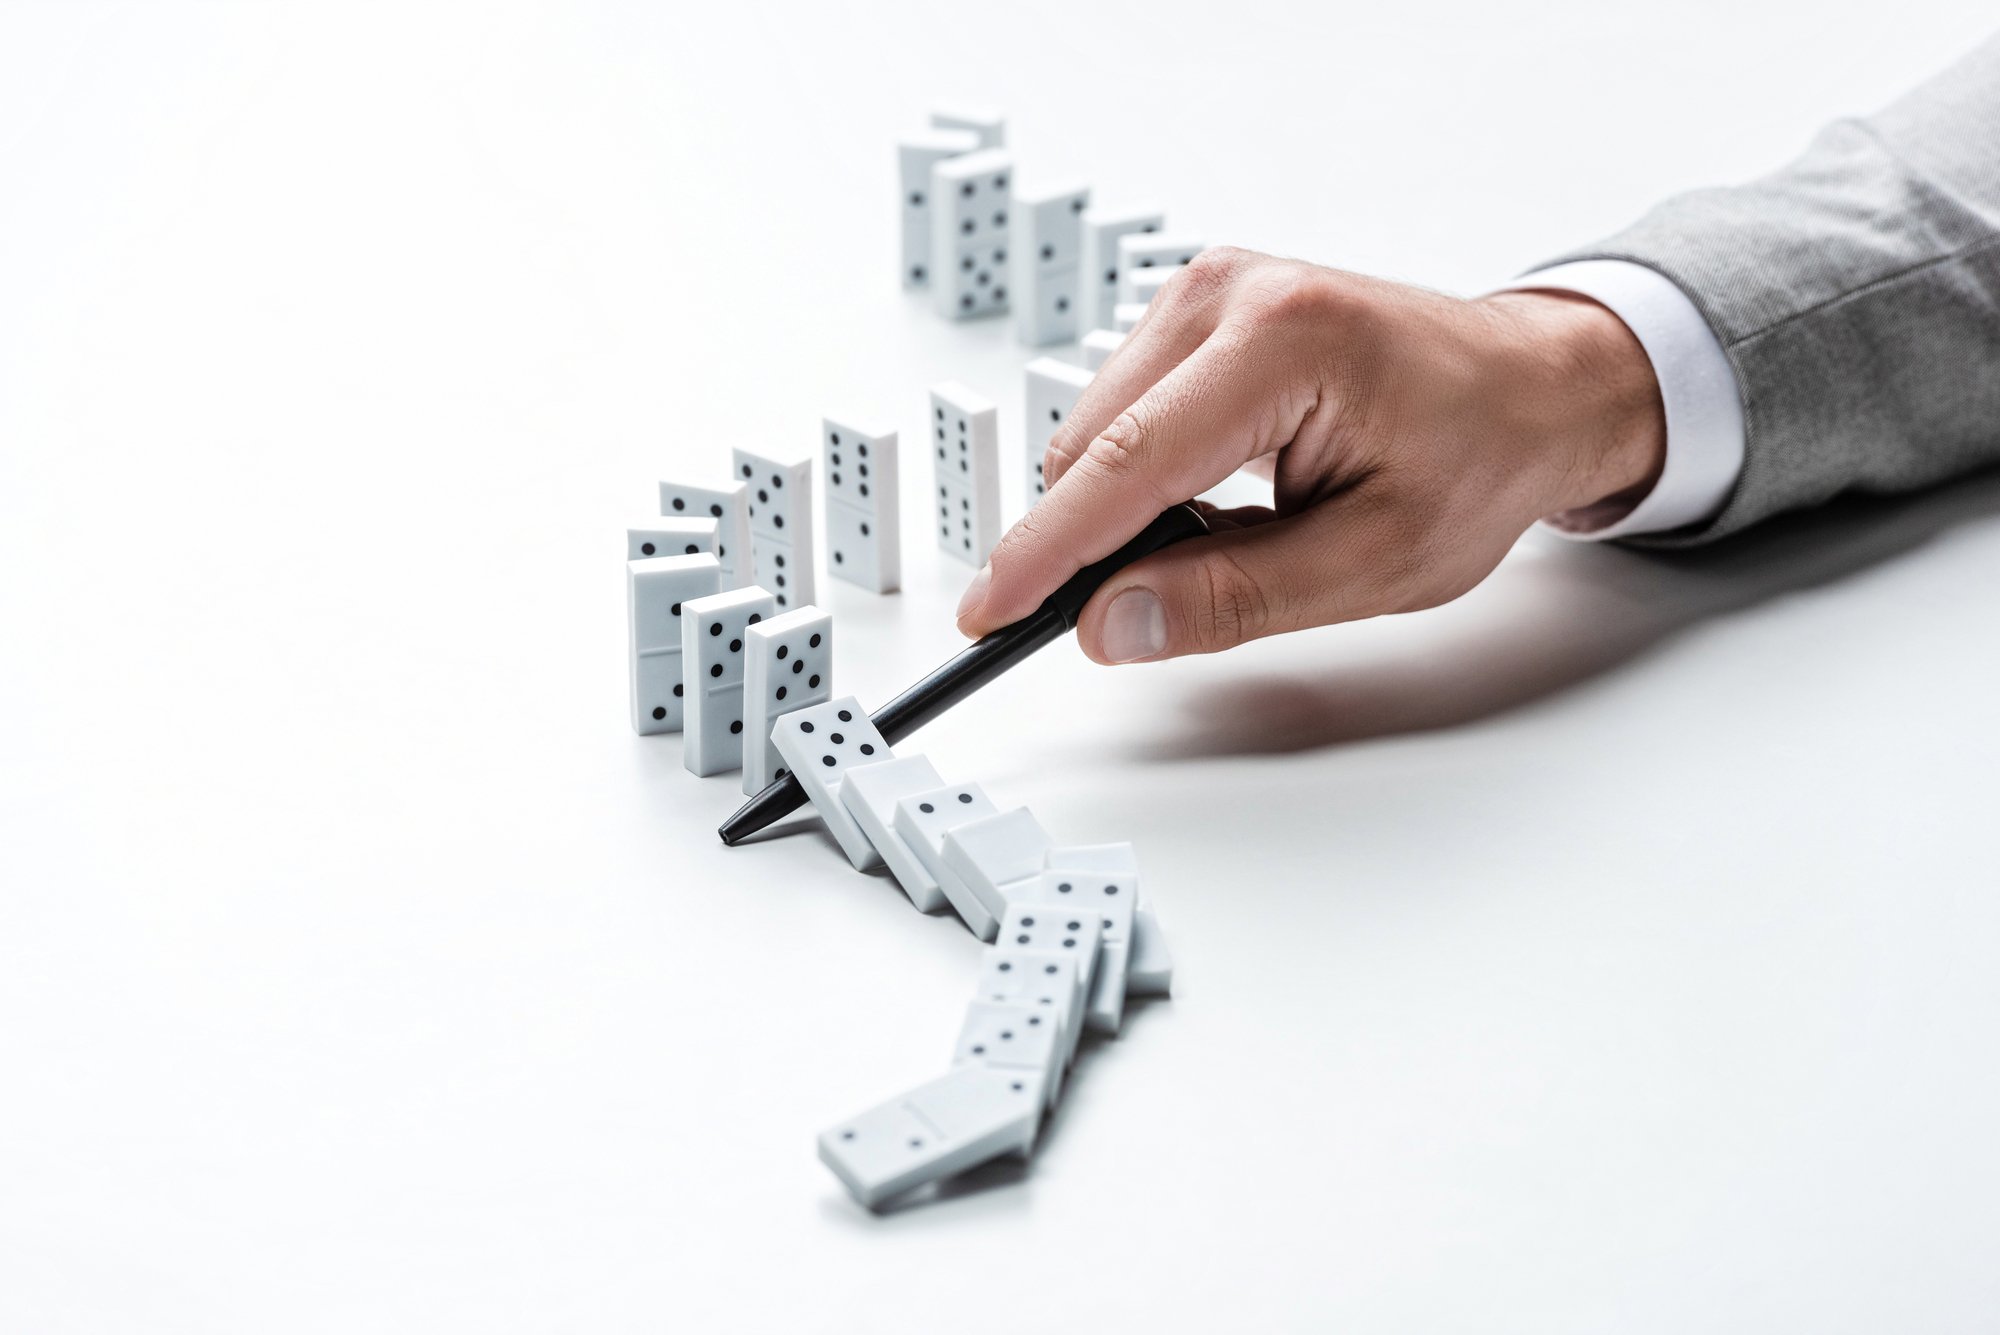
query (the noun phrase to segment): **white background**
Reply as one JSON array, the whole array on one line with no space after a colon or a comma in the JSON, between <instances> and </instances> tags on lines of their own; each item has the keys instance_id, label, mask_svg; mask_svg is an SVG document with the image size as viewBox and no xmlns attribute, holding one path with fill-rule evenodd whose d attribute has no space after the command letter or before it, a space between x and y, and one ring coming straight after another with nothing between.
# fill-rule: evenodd
<instances>
[{"instance_id":1,"label":"white background","mask_svg":"<svg viewBox=\"0 0 2000 1335\"><path fill-rule=\"evenodd\" d=\"M807 447L825 410L886 415L915 431L928 381L956 375L998 397L1016 439L1021 351L1004 323L949 328L897 289L891 139L948 98L1004 105L1024 178L1082 175L1105 203L1155 199L1201 234L1469 292L1619 226L1663 194L1776 166L1829 116L1869 109L1977 40L1988 4L1487 4L1387 5L352 7L7 4L0 20L0 1329L22 1332L846 1330L1947 1331L1990 1330L1999 1298L1999 900L1992 854L2000 482L1788 522L1726 549L1672 559L1530 538L1483 588L1442 611L1271 641L1210 660L1107 671L1060 646L916 741L945 770L1033 808L1064 841L1135 840L1180 965L1176 993L1088 1052L1036 1159L881 1218L859 1211L811 1153L817 1129L943 1069L979 946L843 862L817 830L724 851L710 833L740 796L626 725L620 523L648 509L657 477L720 478L731 443ZM880 600L834 585L839 683L875 704L957 646L948 612L967 575L926 542L919 454L906 487L907 593Z\"/></svg>"}]
</instances>

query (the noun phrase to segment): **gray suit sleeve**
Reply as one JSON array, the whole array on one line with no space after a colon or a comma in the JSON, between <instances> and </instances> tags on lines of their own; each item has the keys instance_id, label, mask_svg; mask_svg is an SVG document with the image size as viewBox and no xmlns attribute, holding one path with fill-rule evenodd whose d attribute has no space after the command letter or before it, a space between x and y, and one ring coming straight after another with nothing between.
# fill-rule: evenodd
<instances>
[{"instance_id":1,"label":"gray suit sleeve","mask_svg":"<svg viewBox=\"0 0 2000 1335\"><path fill-rule=\"evenodd\" d=\"M1697 191L1668 200L1620 235L1557 260L1617 259L1649 266L1676 282L1702 311L1734 366L1745 411L1746 451L1743 471L1721 511L1706 523L1641 540L1665 546L1701 543L1740 529L1778 511L1819 504L1845 489L1885 494L1917 488L2000 461L2000 40L1999 36L1877 115L1833 123L1788 168L1743 186Z\"/></svg>"}]
</instances>

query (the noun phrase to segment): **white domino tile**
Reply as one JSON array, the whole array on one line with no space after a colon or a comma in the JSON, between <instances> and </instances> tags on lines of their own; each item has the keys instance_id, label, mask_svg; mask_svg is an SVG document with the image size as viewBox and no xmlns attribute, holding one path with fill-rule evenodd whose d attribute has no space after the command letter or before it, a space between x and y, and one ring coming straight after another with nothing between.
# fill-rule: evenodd
<instances>
[{"instance_id":1,"label":"white domino tile","mask_svg":"<svg viewBox=\"0 0 2000 1335\"><path fill-rule=\"evenodd\" d=\"M1060 849L1050 851L1048 859L1061 865L1043 872L1033 884L1015 888L1009 902L1024 909L1038 905L1062 913L1075 912L1093 915L1100 924L1101 946L1087 1009L1090 1028L1114 1034L1121 1024L1124 1000L1129 991L1129 968L1135 919L1138 909L1138 879L1136 866L1126 869L1068 865L1089 860L1062 858Z\"/></svg>"},{"instance_id":2,"label":"white domino tile","mask_svg":"<svg viewBox=\"0 0 2000 1335\"><path fill-rule=\"evenodd\" d=\"M783 761L770 737L774 723L782 715L832 698L833 629L830 614L809 605L774 616L748 628L745 634L743 792L754 795L782 775Z\"/></svg>"},{"instance_id":3,"label":"white domino tile","mask_svg":"<svg viewBox=\"0 0 2000 1335\"><path fill-rule=\"evenodd\" d=\"M969 892L993 921L1003 917L1013 886L1038 880L1043 870L1045 853L1054 843L1028 808L1021 807L949 826L942 835L941 850L942 864Z\"/></svg>"},{"instance_id":4,"label":"white domino tile","mask_svg":"<svg viewBox=\"0 0 2000 1335\"><path fill-rule=\"evenodd\" d=\"M772 593L780 611L814 603L816 597L812 458L789 457L737 448L732 450L732 476L746 487L754 582Z\"/></svg>"},{"instance_id":5,"label":"white domino tile","mask_svg":"<svg viewBox=\"0 0 2000 1335\"><path fill-rule=\"evenodd\" d=\"M1162 271L1170 273L1190 263L1205 248L1199 240L1186 236L1156 233L1152 234L1129 234L1119 237L1116 243L1118 278L1118 301L1123 302L1142 302L1150 299L1150 292L1144 286L1144 281Z\"/></svg>"},{"instance_id":6,"label":"white domino tile","mask_svg":"<svg viewBox=\"0 0 2000 1335\"><path fill-rule=\"evenodd\" d=\"M883 864L881 857L838 795L845 775L858 767L894 758L893 752L854 697L843 697L782 716L773 727L772 737L785 765L798 779L814 807L855 869L866 871Z\"/></svg>"},{"instance_id":7,"label":"white domino tile","mask_svg":"<svg viewBox=\"0 0 2000 1335\"><path fill-rule=\"evenodd\" d=\"M825 418L821 426L822 467L825 478L827 567L830 576L877 594L893 593L901 587L899 453L898 432L883 425L857 425L850 419Z\"/></svg>"},{"instance_id":8,"label":"white domino tile","mask_svg":"<svg viewBox=\"0 0 2000 1335\"><path fill-rule=\"evenodd\" d=\"M998 810L977 784L959 784L905 796L897 801L893 827L933 878L952 907L981 940L991 940L998 927L998 915L989 912L968 886L944 864L944 834L955 825L994 814Z\"/></svg>"},{"instance_id":9,"label":"white domino tile","mask_svg":"<svg viewBox=\"0 0 2000 1335\"><path fill-rule=\"evenodd\" d=\"M1126 988L1128 995L1168 995L1171 990L1173 974L1172 956L1156 916L1150 906L1138 907L1134 920L1131 956Z\"/></svg>"},{"instance_id":10,"label":"white domino tile","mask_svg":"<svg viewBox=\"0 0 2000 1335\"><path fill-rule=\"evenodd\" d=\"M1004 1070L1024 1070L1033 1074L1044 1087L1046 1104L1052 1108L1060 1094L1061 1077L1067 1065L1069 1037L1057 1016L1033 1004L997 1003L975 1000L967 1008L952 1056L955 1064L973 1063Z\"/></svg>"},{"instance_id":11,"label":"white domino tile","mask_svg":"<svg viewBox=\"0 0 2000 1335\"><path fill-rule=\"evenodd\" d=\"M1030 361L1024 369L1024 465L1023 474L1027 507L1031 508L1046 491L1043 473L1043 461L1052 436L1067 418L1092 377L1089 371L1069 363L1043 357Z\"/></svg>"},{"instance_id":12,"label":"white domino tile","mask_svg":"<svg viewBox=\"0 0 2000 1335\"><path fill-rule=\"evenodd\" d=\"M669 518L710 518L718 524L714 552L719 564L722 591L751 584L750 542L747 515L747 489L737 482L721 488L694 487L673 481L661 481L658 485L660 515Z\"/></svg>"},{"instance_id":13,"label":"white domino tile","mask_svg":"<svg viewBox=\"0 0 2000 1335\"><path fill-rule=\"evenodd\" d=\"M1165 225L1165 213L1152 207L1112 209L1088 208L1081 219L1080 268L1081 319L1086 328L1109 327L1118 297L1118 239L1130 235L1161 232Z\"/></svg>"},{"instance_id":14,"label":"white domino tile","mask_svg":"<svg viewBox=\"0 0 2000 1335\"><path fill-rule=\"evenodd\" d=\"M713 557L718 529L717 521L708 518L694 519L660 517L642 519L628 523L627 528L627 561L669 556L706 554Z\"/></svg>"},{"instance_id":15,"label":"white domino tile","mask_svg":"<svg viewBox=\"0 0 2000 1335\"><path fill-rule=\"evenodd\" d=\"M1065 960L1074 980L1068 1015L1073 1022L1066 1026L1067 1059L1072 1060L1083 1029L1085 1014L1097 984L1099 963L1106 937L1107 919L1074 905L1010 901L995 941L1000 948L1053 956Z\"/></svg>"},{"instance_id":16,"label":"white domino tile","mask_svg":"<svg viewBox=\"0 0 2000 1335\"><path fill-rule=\"evenodd\" d=\"M974 153L942 160L933 166L930 193L932 216L931 280L934 308L941 317L967 319L1004 312L1008 307L1008 294L1012 157L1002 149L984 149Z\"/></svg>"},{"instance_id":17,"label":"white domino tile","mask_svg":"<svg viewBox=\"0 0 2000 1335\"><path fill-rule=\"evenodd\" d=\"M745 666L745 638L748 628L775 614L775 599L763 589L753 586L684 602L681 616L682 664L686 682L684 764L693 774L705 776L736 770L741 764L744 746L743 689Z\"/></svg>"},{"instance_id":18,"label":"white domino tile","mask_svg":"<svg viewBox=\"0 0 2000 1335\"><path fill-rule=\"evenodd\" d=\"M934 130L905 137L897 142L902 250L902 284L907 288L920 289L928 286L932 227L930 195L932 169L939 161L974 151L981 146L977 134L962 130Z\"/></svg>"},{"instance_id":19,"label":"white domino tile","mask_svg":"<svg viewBox=\"0 0 2000 1335\"><path fill-rule=\"evenodd\" d=\"M1005 1154L1026 1154L1033 1145L1046 1091L1032 1071L967 1063L936 1079L825 1130L818 1138L818 1155L862 1205L873 1208L914 1189L941 1180Z\"/></svg>"},{"instance_id":20,"label":"white domino tile","mask_svg":"<svg viewBox=\"0 0 2000 1335\"><path fill-rule=\"evenodd\" d=\"M1087 187L1073 185L1015 194L1011 207L1012 300L1019 340L1030 347L1075 341L1080 331L1080 252L1083 214L1091 196Z\"/></svg>"},{"instance_id":21,"label":"white domino tile","mask_svg":"<svg viewBox=\"0 0 2000 1335\"><path fill-rule=\"evenodd\" d=\"M684 707L682 616L684 603L717 594L720 576L718 562L709 554L646 558L627 562L628 647L632 725L642 735L681 731Z\"/></svg>"},{"instance_id":22,"label":"white domino tile","mask_svg":"<svg viewBox=\"0 0 2000 1335\"><path fill-rule=\"evenodd\" d=\"M1126 334L1107 327L1094 329L1084 335L1080 344L1085 369L1093 373L1097 372L1125 340ZM1108 310L1105 317L1108 324L1111 317Z\"/></svg>"},{"instance_id":23,"label":"white domino tile","mask_svg":"<svg viewBox=\"0 0 2000 1335\"><path fill-rule=\"evenodd\" d=\"M1078 968L1079 959L1074 951L1032 949L1003 941L984 950L974 991L975 1000L1036 1006L1055 1015L1067 1036L1065 1062L1073 1062L1085 1021L1088 994Z\"/></svg>"},{"instance_id":24,"label":"white domino tile","mask_svg":"<svg viewBox=\"0 0 2000 1335\"><path fill-rule=\"evenodd\" d=\"M988 399L957 381L934 384L929 391L929 443L933 472L933 525L940 549L974 567L982 565L1001 536L1001 519L997 407Z\"/></svg>"},{"instance_id":25,"label":"white domino tile","mask_svg":"<svg viewBox=\"0 0 2000 1335\"><path fill-rule=\"evenodd\" d=\"M932 111L929 120L934 130L967 132L974 136L979 148L1000 148L1006 143L1006 124L1004 114L995 108L967 106L949 106Z\"/></svg>"},{"instance_id":26,"label":"white domino tile","mask_svg":"<svg viewBox=\"0 0 2000 1335\"><path fill-rule=\"evenodd\" d=\"M1123 334L1130 332L1142 320L1147 308L1146 303L1120 303L1114 307L1113 318L1113 331Z\"/></svg>"},{"instance_id":27,"label":"white domino tile","mask_svg":"<svg viewBox=\"0 0 2000 1335\"><path fill-rule=\"evenodd\" d=\"M1178 272L1179 268L1158 268L1143 270L1123 281L1130 290L1131 302L1142 309L1150 304L1157 292L1169 283Z\"/></svg>"},{"instance_id":28,"label":"white domino tile","mask_svg":"<svg viewBox=\"0 0 2000 1335\"><path fill-rule=\"evenodd\" d=\"M927 913L937 912L948 903L936 879L894 826L897 802L904 797L943 787L943 780L923 755L910 755L852 768L845 773L839 792L841 802L871 843L916 908Z\"/></svg>"}]
</instances>

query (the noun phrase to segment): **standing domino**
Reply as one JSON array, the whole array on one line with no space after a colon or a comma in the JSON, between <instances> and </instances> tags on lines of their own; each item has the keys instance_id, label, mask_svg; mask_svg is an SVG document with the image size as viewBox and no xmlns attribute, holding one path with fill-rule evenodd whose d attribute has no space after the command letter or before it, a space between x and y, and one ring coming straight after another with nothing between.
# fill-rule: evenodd
<instances>
[{"instance_id":1,"label":"standing domino","mask_svg":"<svg viewBox=\"0 0 2000 1335\"><path fill-rule=\"evenodd\" d=\"M1099 370L1125 339L1125 334L1109 328L1099 328L1086 333L1080 343L1086 369L1094 373Z\"/></svg>"},{"instance_id":2,"label":"standing domino","mask_svg":"<svg viewBox=\"0 0 2000 1335\"><path fill-rule=\"evenodd\" d=\"M845 773L860 766L895 758L889 746L853 697L845 697L787 714L776 722L771 736L775 746L853 866L865 872L883 861L838 796Z\"/></svg>"},{"instance_id":3,"label":"standing domino","mask_svg":"<svg viewBox=\"0 0 2000 1335\"><path fill-rule=\"evenodd\" d=\"M633 728L642 735L681 731L684 699L682 622L685 603L716 594L720 579L718 562L712 555L698 554L641 559L627 563L628 635Z\"/></svg>"},{"instance_id":4,"label":"standing domino","mask_svg":"<svg viewBox=\"0 0 2000 1335\"><path fill-rule=\"evenodd\" d=\"M928 760L919 754L856 767L846 773L839 787L840 800L920 912L934 913L948 903L937 881L893 825L898 801L904 797L942 787L942 780Z\"/></svg>"},{"instance_id":5,"label":"standing domino","mask_svg":"<svg viewBox=\"0 0 2000 1335\"><path fill-rule=\"evenodd\" d=\"M1001 535L1000 518L997 408L987 399L956 381L934 385L929 391L940 548L976 567L984 562Z\"/></svg>"},{"instance_id":6,"label":"standing domino","mask_svg":"<svg viewBox=\"0 0 2000 1335\"><path fill-rule=\"evenodd\" d=\"M1074 341L1080 330L1079 264L1081 241L1081 217L1089 202L1088 187L1066 187L1029 194L1016 194L1010 207L1014 228L1010 249L1014 263L1013 294L1017 334L1022 343L1033 346Z\"/></svg>"},{"instance_id":7,"label":"standing domino","mask_svg":"<svg viewBox=\"0 0 2000 1335\"><path fill-rule=\"evenodd\" d=\"M1188 237L1151 234L1128 234L1118 238L1116 245L1118 277L1118 299L1122 302L1148 301L1150 295L1141 295L1140 280L1156 269L1177 269L1190 263L1204 248L1203 243Z\"/></svg>"},{"instance_id":8,"label":"standing domino","mask_svg":"<svg viewBox=\"0 0 2000 1335\"><path fill-rule=\"evenodd\" d=\"M980 148L999 148L1005 144L1005 120L1003 114L991 108L955 107L934 111L930 117L930 125L936 130L969 132L974 135Z\"/></svg>"},{"instance_id":9,"label":"standing domino","mask_svg":"<svg viewBox=\"0 0 2000 1335\"><path fill-rule=\"evenodd\" d=\"M1092 208L1086 211L1081 220L1080 264L1083 322L1090 327L1109 327L1118 295L1119 259L1117 249L1118 239L1129 235L1159 233L1165 224L1164 212L1150 208L1108 210Z\"/></svg>"},{"instance_id":10,"label":"standing domino","mask_svg":"<svg viewBox=\"0 0 2000 1335\"><path fill-rule=\"evenodd\" d=\"M771 738L773 724L784 714L831 698L832 631L830 615L810 605L771 618L747 628L744 681L743 792L754 795L783 775L781 758Z\"/></svg>"},{"instance_id":11,"label":"standing domino","mask_svg":"<svg viewBox=\"0 0 2000 1335\"><path fill-rule=\"evenodd\" d=\"M627 525L627 561L664 556L714 554L718 525L713 519L680 519L663 517L658 519L643 519Z\"/></svg>"},{"instance_id":12,"label":"standing domino","mask_svg":"<svg viewBox=\"0 0 2000 1335\"><path fill-rule=\"evenodd\" d=\"M897 144L899 179L901 188L902 282L906 288L922 288L928 286L932 228L930 193L932 168L942 160L974 151L981 146L978 136L967 130L935 130L901 139Z\"/></svg>"},{"instance_id":13,"label":"standing domino","mask_svg":"<svg viewBox=\"0 0 2000 1335\"><path fill-rule=\"evenodd\" d=\"M968 1064L830 1128L818 1137L818 1155L862 1205L871 1208L901 1194L1007 1154L1025 1154L1033 1147L1045 1089L1032 1072Z\"/></svg>"},{"instance_id":14,"label":"standing domino","mask_svg":"<svg viewBox=\"0 0 2000 1335\"><path fill-rule=\"evenodd\" d=\"M732 450L732 465L737 479L746 486L754 583L772 592L781 610L814 603L816 554L813 538L812 469L810 457L783 459L738 448Z\"/></svg>"},{"instance_id":15,"label":"standing domino","mask_svg":"<svg viewBox=\"0 0 2000 1335\"><path fill-rule=\"evenodd\" d=\"M1133 927L1131 958L1126 988L1129 995L1168 995L1172 988L1173 960L1157 918L1150 907L1141 906L1136 911Z\"/></svg>"},{"instance_id":16,"label":"standing domino","mask_svg":"<svg viewBox=\"0 0 2000 1335\"><path fill-rule=\"evenodd\" d=\"M945 318L962 319L1004 312L1007 308L1007 267L1012 159L1004 150L988 149L935 163L932 172L930 196L932 207L931 285L936 312Z\"/></svg>"},{"instance_id":17,"label":"standing domino","mask_svg":"<svg viewBox=\"0 0 2000 1335\"><path fill-rule=\"evenodd\" d=\"M748 628L775 613L775 599L763 589L754 586L684 602L681 616L682 662L689 697L685 718L684 764L694 775L707 776L739 768L744 750L743 693L745 636Z\"/></svg>"},{"instance_id":18,"label":"standing domino","mask_svg":"<svg viewBox=\"0 0 2000 1335\"><path fill-rule=\"evenodd\" d=\"M879 595L900 589L899 461L898 438L894 429L863 429L832 418L823 419L822 442L826 489L827 547L830 574Z\"/></svg>"},{"instance_id":19,"label":"standing domino","mask_svg":"<svg viewBox=\"0 0 2000 1335\"><path fill-rule=\"evenodd\" d=\"M1169 283L1179 271L1179 266L1143 270L1130 278L1129 285L1132 295L1132 302L1142 310L1149 305L1158 291Z\"/></svg>"},{"instance_id":20,"label":"standing domino","mask_svg":"<svg viewBox=\"0 0 2000 1335\"><path fill-rule=\"evenodd\" d=\"M670 481L658 483L660 511L663 517L710 518L718 524L714 552L720 567L721 588L726 591L751 583L750 543L747 522L747 489L739 483L716 489L693 487Z\"/></svg>"},{"instance_id":21,"label":"standing domino","mask_svg":"<svg viewBox=\"0 0 2000 1335\"><path fill-rule=\"evenodd\" d=\"M1043 474L1043 461L1052 436L1074 407L1078 398L1092 378L1089 372L1072 364L1045 357L1032 360L1024 369L1025 403L1025 430L1024 435L1026 503L1030 509L1046 490Z\"/></svg>"},{"instance_id":22,"label":"standing domino","mask_svg":"<svg viewBox=\"0 0 2000 1335\"><path fill-rule=\"evenodd\" d=\"M978 938L991 941L998 926L997 916L989 912L966 884L943 863L944 832L956 824L996 813L996 808L976 783L940 788L903 797L897 803L893 827L938 884L943 895Z\"/></svg>"}]
</instances>

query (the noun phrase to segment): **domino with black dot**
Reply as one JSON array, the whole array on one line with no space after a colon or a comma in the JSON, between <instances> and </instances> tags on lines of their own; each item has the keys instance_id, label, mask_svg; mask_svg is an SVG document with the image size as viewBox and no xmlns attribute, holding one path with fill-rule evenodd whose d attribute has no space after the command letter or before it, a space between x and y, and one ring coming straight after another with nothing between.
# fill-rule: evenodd
<instances>
[{"instance_id":1,"label":"domino with black dot","mask_svg":"<svg viewBox=\"0 0 2000 1335\"><path fill-rule=\"evenodd\" d=\"M1187 236L1158 233L1127 233L1116 240L1118 300L1122 302L1146 302L1164 279L1158 278L1159 271L1173 272L1191 263L1205 247L1199 240Z\"/></svg>"},{"instance_id":2,"label":"domino with black dot","mask_svg":"<svg viewBox=\"0 0 2000 1335\"><path fill-rule=\"evenodd\" d=\"M739 769L745 750L743 700L745 635L750 627L775 614L775 598L761 587L751 586L685 602L681 614L682 664L688 697L684 715L684 765L695 775L706 776Z\"/></svg>"},{"instance_id":3,"label":"domino with black dot","mask_svg":"<svg viewBox=\"0 0 2000 1335\"><path fill-rule=\"evenodd\" d=\"M901 193L902 281L904 288L925 289L930 283L931 211L930 193L932 168L940 161L972 152L981 146L978 136L968 130L931 130L897 141L899 183Z\"/></svg>"},{"instance_id":4,"label":"domino with black dot","mask_svg":"<svg viewBox=\"0 0 2000 1335\"><path fill-rule=\"evenodd\" d=\"M666 556L706 554L713 557L718 529L717 521L709 518L694 519L661 517L641 519L627 525L627 561Z\"/></svg>"},{"instance_id":5,"label":"domino with black dot","mask_svg":"<svg viewBox=\"0 0 2000 1335\"><path fill-rule=\"evenodd\" d=\"M947 319L966 319L1001 313L1008 309L1008 255L1011 236L1010 209L1013 160L1004 149L987 149L939 161L932 169L930 197L932 224L930 287L936 312Z\"/></svg>"},{"instance_id":6,"label":"domino with black dot","mask_svg":"<svg viewBox=\"0 0 2000 1335\"><path fill-rule=\"evenodd\" d=\"M1046 451L1053 436L1074 408L1079 397L1092 379L1091 373L1075 365L1046 357L1030 361L1024 369L1025 410L1024 423L1024 481L1027 508L1031 508L1046 491L1043 468Z\"/></svg>"},{"instance_id":7,"label":"domino with black dot","mask_svg":"<svg viewBox=\"0 0 2000 1335\"><path fill-rule=\"evenodd\" d=\"M817 1138L818 1155L861 1204L872 1209L896 1197L1007 1154L1027 1154L1034 1145L1046 1090L1032 1071L967 1063L906 1093L830 1127Z\"/></svg>"},{"instance_id":8,"label":"domino with black dot","mask_svg":"<svg viewBox=\"0 0 2000 1335\"><path fill-rule=\"evenodd\" d=\"M832 619L828 613L810 605L779 614L749 627L745 634L743 792L754 795L785 774L782 759L771 739L774 723L783 715L830 699L832 687Z\"/></svg>"},{"instance_id":9,"label":"domino with black dot","mask_svg":"<svg viewBox=\"0 0 2000 1335\"><path fill-rule=\"evenodd\" d=\"M983 564L1001 535L997 408L992 402L960 382L950 381L932 386L929 392L929 423L934 482L934 525L940 549L974 567Z\"/></svg>"},{"instance_id":10,"label":"domino with black dot","mask_svg":"<svg viewBox=\"0 0 2000 1335\"><path fill-rule=\"evenodd\" d=\"M780 717L772 728L772 742L854 868L866 871L882 864L881 857L838 796L846 772L861 766L894 758L893 752L858 703L851 695L801 709Z\"/></svg>"},{"instance_id":11,"label":"domino with black dot","mask_svg":"<svg viewBox=\"0 0 2000 1335\"><path fill-rule=\"evenodd\" d=\"M699 554L643 558L627 562L626 570L631 709L633 730L642 735L676 732L682 729L684 709L682 610L687 602L713 596L719 591L720 567L713 555Z\"/></svg>"},{"instance_id":12,"label":"domino with black dot","mask_svg":"<svg viewBox=\"0 0 2000 1335\"><path fill-rule=\"evenodd\" d=\"M751 548L751 568L755 583L771 592L780 611L811 604L816 600L812 459L807 457L781 457L740 448L732 449L732 475L747 488L746 507Z\"/></svg>"},{"instance_id":13,"label":"domino with black dot","mask_svg":"<svg viewBox=\"0 0 2000 1335\"><path fill-rule=\"evenodd\" d=\"M1080 330L1080 278L1081 218L1090 201L1088 187L1066 186L1032 193L1016 193L1010 206L1013 228L1010 250L1013 261L1013 302L1018 340L1031 347L1075 341Z\"/></svg>"},{"instance_id":14,"label":"domino with black dot","mask_svg":"<svg viewBox=\"0 0 2000 1335\"><path fill-rule=\"evenodd\" d=\"M709 518L717 524L717 531L713 551L720 568L721 590L735 589L751 582L750 544L747 517L747 489L738 482L719 488L694 487L673 481L661 481L658 485L660 513L665 518Z\"/></svg>"},{"instance_id":15,"label":"domino with black dot","mask_svg":"<svg viewBox=\"0 0 2000 1335\"><path fill-rule=\"evenodd\" d=\"M1110 327L1118 297L1119 262L1116 245L1122 236L1159 233L1165 226L1165 212L1150 206L1120 209L1089 208L1082 215L1079 265L1082 275L1080 284L1081 316L1085 328Z\"/></svg>"},{"instance_id":16,"label":"domino with black dot","mask_svg":"<svg viewBox=\"0 0 2000 1335\"><path fill-rule=\"evenodd\" d=\"M826 479L826 542L830 575L879 595L900 589L900 529L899 452L897 431L880 426L860 427L847 420L827 418L822 423L822 465Z\"/></svg>"}]
</instances>

